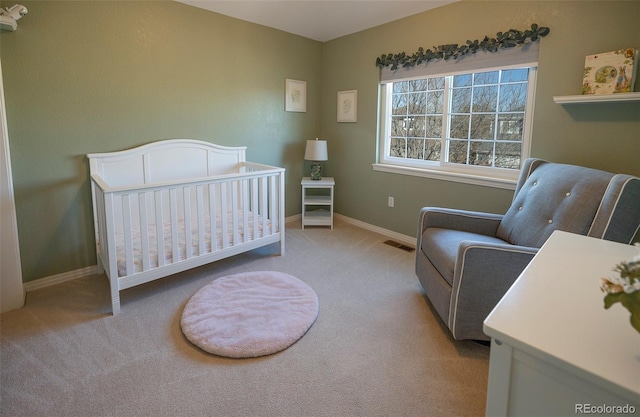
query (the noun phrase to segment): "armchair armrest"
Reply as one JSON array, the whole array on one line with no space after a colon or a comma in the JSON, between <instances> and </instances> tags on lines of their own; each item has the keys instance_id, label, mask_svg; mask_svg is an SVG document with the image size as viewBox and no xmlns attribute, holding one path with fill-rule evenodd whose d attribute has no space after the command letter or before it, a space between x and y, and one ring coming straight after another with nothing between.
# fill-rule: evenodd
<instances>
[{"instance_id":1,"label":"armchair armrest","mask_svg":"<svg viewBox=\"0 0 640 417\"><path fill-rule=\"evenodd\" d=\"M459 246L453 281L449 320L449 327L456 339L470 339L485 340L488 338L482 332L483 323L485 319L501 299L538 251L538 248L513 245L467 241L463 241Z\"/></svg>"},{"instance_id":2,"label":"armchair armrest","mask_svg":"<svg viewBox=\"0 0 640 417\"><path fill-rule=\"evenodd\" d=\"M422 235L426 229L432 227L458 230L490 236L495 236L499 225L504 215L497 214L455 209L432 207L425 207L420 210L419 223L417 237L417 248L421 246Z\"/></svg>"}]
</instances>

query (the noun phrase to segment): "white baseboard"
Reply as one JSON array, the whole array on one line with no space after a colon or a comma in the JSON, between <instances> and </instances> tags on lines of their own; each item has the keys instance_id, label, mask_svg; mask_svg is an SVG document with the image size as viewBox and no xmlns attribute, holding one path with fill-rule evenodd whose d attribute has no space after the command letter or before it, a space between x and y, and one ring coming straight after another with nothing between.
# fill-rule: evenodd
<instances>
[{"instance_id":1,"label":"white baseboard","mask_svg":"<svg viewBox=\"0 0 640 417\"><path fill-rule=\"evenodd\" d=\"M97 272L97 265L87 267L54 275L31 281L24 283L25 292L27 292L43 288L60 283L96 274Z\"/></svg>"},{"instance_id":2,"label":"white baseboard","mask_svg":"<svg viewBox=\"0 0 640 417\"><path fill-rule=\"evenodd\" d=\"M296 221L301 221L302 216L300 215L302 214L299 214L291 216L285 218L285 223L288 223Z\"/></svg>"},{"instance_id":3,"label":"white baseboard","mask_svg":"<svg viewBox=\"0 0 640 417\"><path fill-rule=\"evenodd\" d=\"M32 291L60 283L97 274L97 265L87 267L50 276L24 283L24 288L26 292ZM335 218L358 227L389 237L401 243L414 247L416 242L416 238L376 226L339 214L334 214ZM285 217L285 223L288 223L301 220L301 214Z\"/></svg>"},{"instance_id":4,"label":"white baseboard","mask_svg":"<svg viewBox=\"0 0 640 417\"><path fill-rule=\"evenodd\" d=\"M408 235L406 235L383 228L352 218L339 214L334 214L334 217L337 219L356 226L391 238L399 242L412 247L415 247L416 242L416 238Z\"/></svg>"}]
</instances>

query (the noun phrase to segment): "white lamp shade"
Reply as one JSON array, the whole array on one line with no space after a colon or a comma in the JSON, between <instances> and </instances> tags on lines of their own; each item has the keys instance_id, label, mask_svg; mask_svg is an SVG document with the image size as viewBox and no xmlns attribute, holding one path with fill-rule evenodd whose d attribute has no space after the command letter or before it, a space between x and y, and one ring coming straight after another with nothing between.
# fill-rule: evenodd
<instances>
[{"instance_id":1,"label":"white lamp shade","mask_svg":"<svg viewBox=\"0 0 640 417\"><path fill-rule=\"evenodd\" d=\"M324 161L328 160L327 142L324 140L317 140L307 140L304 159L312 161Z\"/></svg>"}]
</instances>

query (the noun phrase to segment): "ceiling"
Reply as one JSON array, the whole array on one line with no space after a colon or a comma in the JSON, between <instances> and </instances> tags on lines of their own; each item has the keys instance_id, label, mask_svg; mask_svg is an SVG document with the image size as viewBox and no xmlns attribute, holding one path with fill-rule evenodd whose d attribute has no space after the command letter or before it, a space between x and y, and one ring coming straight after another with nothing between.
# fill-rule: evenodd
<instances>
[{"instance_id":1,"label":"ceiling","mask_svg":"<svg viewBox=\"0 0 640 417\"><path fill-rule=\"evenodd\" d=\"M349 0L345 1L323 0L291 0L287 1L267 0L174 0L179 2L250 22L274 28L315 40L323 42L373 27L458 1L459 0L384 0L380 1L370 0Z\"/></svg>"}]
</instances>

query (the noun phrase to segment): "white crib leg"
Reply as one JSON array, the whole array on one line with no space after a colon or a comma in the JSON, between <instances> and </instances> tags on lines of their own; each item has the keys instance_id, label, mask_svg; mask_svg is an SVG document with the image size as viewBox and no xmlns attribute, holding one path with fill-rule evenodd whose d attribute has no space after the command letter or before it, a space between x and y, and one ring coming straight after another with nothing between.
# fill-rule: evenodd
<instances>
[{"instance_id":1,"label":"white crib leg","mask_svg":"<svg viewBox=\"0 0 640 417\"><path fill-rule=\"evenodd\" d=\"M119 290L117 281L115 282L111 282L111 293L112 313L113 315L117 315L120 311L120 301Z\"/></svg>"}]
</instances>

